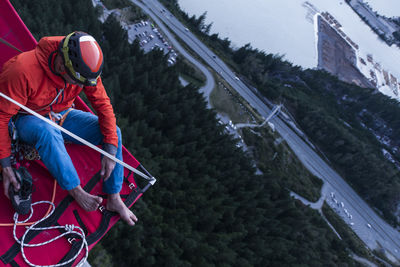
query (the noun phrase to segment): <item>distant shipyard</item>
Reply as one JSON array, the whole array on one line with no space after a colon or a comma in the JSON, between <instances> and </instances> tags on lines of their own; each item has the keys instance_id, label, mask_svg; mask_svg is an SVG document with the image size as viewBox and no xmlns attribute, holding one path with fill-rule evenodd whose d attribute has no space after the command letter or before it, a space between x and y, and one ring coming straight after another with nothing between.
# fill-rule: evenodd
<instances>
[{"instance_id":1,"label":"distant shipyard","mask_svg":"<svg viewBox=\"0 0 400 267\"><path fill-rule=\"evenodd\" d=\"M332 74L337 76L341 80L346 82L355 84L362 87L375 88L385 92L393 97L399 97L400 85L397 78L387 70L379 63L375 61L371 53L362 54L360 50L360 45L356 43L343 31L341 23L333 16L327 12L321 12L309 2L306 2L302 5L307 8L309 13L313 15L317 41L316 45L318 58L317 68L323 69ZM355 1L359 10L363 1ZM379 21L379 25L383 25L380 19L376 17L377 21ZM374 20L372 15L369 18L370 21Z\"/></svg>"}]
</instances>

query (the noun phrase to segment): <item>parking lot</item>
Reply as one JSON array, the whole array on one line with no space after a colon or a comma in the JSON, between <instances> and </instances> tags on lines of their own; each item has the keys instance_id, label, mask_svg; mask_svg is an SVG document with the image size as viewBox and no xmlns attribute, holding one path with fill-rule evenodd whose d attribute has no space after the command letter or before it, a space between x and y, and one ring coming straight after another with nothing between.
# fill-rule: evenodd
<instances>
[{"instance_id":1,"label":"parking lot","mask_svg":"<svg viewBox=\"0 0 400 267\"><path fill-rule=\"evenodd\" d=\"M146 53L154 49L158 49L169 55L168 62L169 65L176 63L177 54L169 43L155 25L148 21L142 21L137 23L125 26L128 33L129 42L133 42L136 38L138 40L140 45Z\"/></svg>"}]
</instances>

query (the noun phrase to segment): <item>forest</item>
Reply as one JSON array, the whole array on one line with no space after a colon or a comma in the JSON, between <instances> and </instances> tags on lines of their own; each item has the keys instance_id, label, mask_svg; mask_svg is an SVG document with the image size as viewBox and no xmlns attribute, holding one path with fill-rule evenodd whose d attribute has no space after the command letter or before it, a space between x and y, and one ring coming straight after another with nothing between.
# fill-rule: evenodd
<instances>
[{"instance_id":1,"label":"forest","mask_svg":"<svg viewBox=\"0 0 400 267\"><path fill-rule=\"evenodd\" d=\"M395 214L399 203L400 179L399 167L385 158L382 149L390 151L397 162L400 156L396 148L399 143L398 127L400 116L400 110L398 102L382 94L377 93L375 89L362 88L342 82L335 77L321 70L302 70L283 61L278 57L258 51L246 45L234 52L232 58L238 65L242 73L258 86L259 92L275 102L282 102L290 111L307 135L313 140L329 159L340 173L365 200L382 212L383 216L393 225L399 224ZM386 136L392 140L389 145L378 141L377 136ZM257 67L262 65L263 71L254 72Z\"/></svg>"},{"instance_id":2,"label":"forest","mask_svg":"<svg viewBox=\"0 0 400 267\"><path fill-rule=\"evenodd\" d=\"M178 17L187 22L192 31L197 33L199 37L241 75L241 80L257 88L259 93L276 103L283 103L293 116L307 135L323 152L335 168L347 181L371 206L375 207L386 220L394 226L399 224L398 213L398 206L400 202L400 153L399 149L400 141L400 109L399 102L384 95L371 88L363 88L339 81L336 77L322 70L304 69L284 60L283 56L272 54L252 48L251 43L237 49L233 49L228 39L222 39L216 34L209 35L209 26L205 24L206 12L198 17L188 15L181 11L176 0L162 0ZM396 164L389 161L382 152L383 149L390 151ZM378 137L385 136L390 139L390 144L379 141Z\"/></svg>"},{"instance_id":3,"label":"forest","mask_svg":"<svg viewBox=\"0 0 400 267\"><path fill-rule=\"evenodd\" d=\"M133 208L140 221L132 228L119 221L90 254L89 263L94 266L360 266L350 256L352 249L345 239L339 239L323 219L318 212L291 198L282 177L274 171L256 175L251 160L243 150L236 147L233 137L225 133L223 125L219 125L214 110L207 109L205 101L192 84L184 87L179 83L177 66L168 67L166 58L161 51L154 51L144 54L137 42L129 45L127 35L116 19L110 16L103 25L98 19L101 10L94 8L90 0L70 1L43 0L38 1L11 0L11 2L36 39L49 35L65 35L74 30L80 30L90 33L99 41L105 56L105 67L102 75L104 84L112 102L123 137L123 143L130 151L158 180L157 184L144 195ZM272 161L263 163L263 169L268 170Z\"/></svg>"}]
</instances>

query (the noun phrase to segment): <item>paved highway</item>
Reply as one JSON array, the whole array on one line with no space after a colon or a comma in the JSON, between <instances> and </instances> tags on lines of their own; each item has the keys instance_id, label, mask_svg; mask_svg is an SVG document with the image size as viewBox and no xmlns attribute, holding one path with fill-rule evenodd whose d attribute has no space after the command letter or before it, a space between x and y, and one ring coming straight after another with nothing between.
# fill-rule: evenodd
<instances>
[{"instance_id":1,"label":"paved highway","mask_svg":"<svg viewBox=\"0 0 400 267\"><path fill-rule=\"evenodd\" d=\"M324 186L322 194L326 199L327 203L332 206L347 223L353 223L352 228L357 234L366 244L370 249L377 249L380 245L388 252L387 256L394 261L400 259L400 236L399 232L382 220L357 194L325 161L320 158L318 154L278 117L275 117L270 121L275 125L276 129L285 140L304 165L315 175L323 180L327 186ZM267 118L271 111L265 103L253 93L253 91L237 78L235 74L210 50L190 32L156 0L148 0L143 3L135 0L131 1L139 6L152 17L161 28L165 31L160 20L164 23L192 49L212 68L218 73L245 99L263 116ZM174 45L184 57L188 55L181 46L174 41ZM204 67L196 61L195 65L204 70ZM168 37L171 41L175 39L170 34ZM335 197L330 196L332 191ZM348 213L352 215L350 219Z\"/></svg>"},{"instance_id":2,"label":"paved highway","mask_svg":"<svg viewBox=\"0 0 400 267\"><path fill-rule=\"evenodd\" d=\"M204 95L207 101L209 103L209 95L215 86L215 81L210 71L203 65L197 60L190 55L181 45L170 32L167 28L161 21L157 15L153 12L152 8L147 7L140 2L135 0L130 0L144 10L148 14L149 14L159 27L162 31L168 38L175 49L180 52L183 57L184 57L199 68L201 72L203 72L206 77L206 84L200 90ZM211 106L208 104L209 108Z\"/></svg>"}]
</instances>

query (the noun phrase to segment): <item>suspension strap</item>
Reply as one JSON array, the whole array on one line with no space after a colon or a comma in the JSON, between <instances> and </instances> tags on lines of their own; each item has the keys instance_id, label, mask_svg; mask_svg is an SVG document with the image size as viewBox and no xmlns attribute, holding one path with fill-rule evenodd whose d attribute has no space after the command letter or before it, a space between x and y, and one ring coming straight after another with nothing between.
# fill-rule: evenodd
<instances>
[{"instance_id":1,"label":"suspension strap","mask_svg":"<svg viewBox=\"0 0 400 267\"><path fill-rule=\"evenodd\" d=\"M4 39L0 37L0 42L19 52L21 53L24 51L22 51L10 43Z\"/></svg>"}]
</instances>

